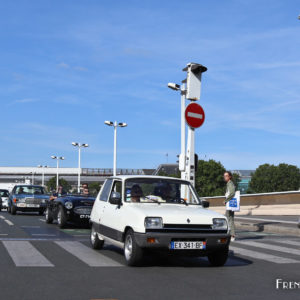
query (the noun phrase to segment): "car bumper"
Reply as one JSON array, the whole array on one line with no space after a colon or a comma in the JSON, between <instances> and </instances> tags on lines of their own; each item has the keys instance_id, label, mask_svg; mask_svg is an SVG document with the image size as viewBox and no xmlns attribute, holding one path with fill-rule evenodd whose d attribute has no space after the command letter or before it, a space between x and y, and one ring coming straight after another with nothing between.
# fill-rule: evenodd
<instances>
[{"instance_id":1,"label":"car bumper","mask_svg":"<svg viewBox=\"0 0 300 300\"><path fill-rule=\"evenodd\" d=\"M16 208L17 211L24 211L22 212L31 211L38 211L45 210L46 208L46 204L39 204L39 207L28 207L27 205L25 206L20 206L21 203L17 203L16 205L12 205Z\"/></svg>"},{"instance_id":2,"label":"car bumper","mask_svg":"<svg viewBox=\"0 0 300 300\"><path fill-rule=\"evenodd\" d=\"M212 233L208 234L192 233L160 233L151 232L147 233L135 233L135 240L139 247L144 248L154 249L161 250L168 250L174 252L182 253L186 252L191 253L202 253L204 256L208 253L223 249L229 246L230 240L230 234L224 233L218 233L214 234ZM199 250L171 250L171 241L201 241L205 242L205 249ZM153 244L153 239L156 241ZM152 242L148 242L151 240L152 238Z\"/></svg>"},{"instance_id":3,"label":"car bumper","mask_svg":"<svg viewBox=\"0 0 300 300\"><path fill-rule=\"evenodd\" d=\"M66 213L68 222L79 223L86 223L88 224L90 220L90 214L78 214L71 211L67 211Z\"/></svg>"}]
</instances>

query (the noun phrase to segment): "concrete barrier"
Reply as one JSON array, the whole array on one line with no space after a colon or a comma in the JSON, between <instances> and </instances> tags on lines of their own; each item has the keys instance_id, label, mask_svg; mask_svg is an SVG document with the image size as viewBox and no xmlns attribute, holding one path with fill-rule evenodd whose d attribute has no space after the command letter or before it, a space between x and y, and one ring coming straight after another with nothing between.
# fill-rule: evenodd
<instances>
[{"instance_id":1,"label":"concrete barrier","mask_svg":"<svg viewBox=\"0 0 300 300\"><path fill-rule=\"evenodd\" d=\"M236 215L296 215L300 215L300 191L291 191L287 192L264 193L260 194L249 194L241 195L241 208L240 212L236 212ZM225 207L223 203L225 199L224 195L219 197L203 197L210 202L210 209L220 213L225 213Z\"/></svg>"},{"instance_id":2,"label":"concrete barrier","mask_svg":"<svg viewBox=\"0 0 300 300\"><path fill-rule=\"evenodd\" d=\"M290 191L286 192L263 193L259 194L245 194L241 195L241 206L250 206L273 205L277 205L296 204L300 204L300 191ZM203 197L210 202L210 206L224 206L223 201L224 203L225 197L223 196L219 196L215 197Z\"/></svg>"}]
</instances>

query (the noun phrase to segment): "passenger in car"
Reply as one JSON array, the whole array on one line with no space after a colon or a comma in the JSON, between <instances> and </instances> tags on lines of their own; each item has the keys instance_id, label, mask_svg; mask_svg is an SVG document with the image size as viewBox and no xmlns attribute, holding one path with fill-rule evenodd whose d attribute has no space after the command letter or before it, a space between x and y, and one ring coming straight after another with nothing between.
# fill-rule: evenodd
<instances>
[{"instance_id":1,"label":"passenger in car","mask_svg":"<svg viewBox=\"0 0 300 300\"><path fill-rule=\"evenodd\" d=\"M132 186L131 191L131 202L139 202L141 201L141 197L143 197L143 192L141 188L138 184L136 184Z\"/></svg>"}]
</instances>

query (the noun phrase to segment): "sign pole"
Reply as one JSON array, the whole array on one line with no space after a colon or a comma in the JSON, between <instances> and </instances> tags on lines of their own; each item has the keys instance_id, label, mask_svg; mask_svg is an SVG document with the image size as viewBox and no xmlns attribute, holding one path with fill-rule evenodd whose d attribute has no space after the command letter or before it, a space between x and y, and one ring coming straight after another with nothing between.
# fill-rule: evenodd
<instances>
[{"instance_id":1,"label":"sign pole","mask_svg":"<svg viewBox=\"0 0 300 300\"><path fill-rule=\"evenodd\" d=\"M185 114L186 90L184 82L181 86L181 153L179 157L179 168L181 172L181 179L186 179L185 166L186 168L186 152L185 148L186 138L186 127L185 118Z\"/></svg>"}]
</instances>

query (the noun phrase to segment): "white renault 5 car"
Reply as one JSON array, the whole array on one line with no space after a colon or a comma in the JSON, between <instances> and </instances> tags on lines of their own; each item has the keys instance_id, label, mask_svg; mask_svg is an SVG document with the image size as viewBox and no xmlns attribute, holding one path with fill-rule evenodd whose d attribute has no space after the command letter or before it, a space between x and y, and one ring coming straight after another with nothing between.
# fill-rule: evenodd
<instances>
[{"instance_id":1,"label":"white renault 5 car","mask_svg":"<svg viewBox=\"0 0 300 300\"><path fill-rule=\"evenodd\" d=\"M175 178L155 176L116 176L106 180L94 203L90 219L92 225L91 234L91 244L94 249L101 249L105 241L123 248L126 261L129 266L137 265L142 261L144 250L162 250L183 255L202 256L207 256L212 266L221 266L225 264L228 256L230 238L227 220L222 214L206 209L208 202L199 198L193 186L187 181Z\"/></svg>"}]
</instances>

